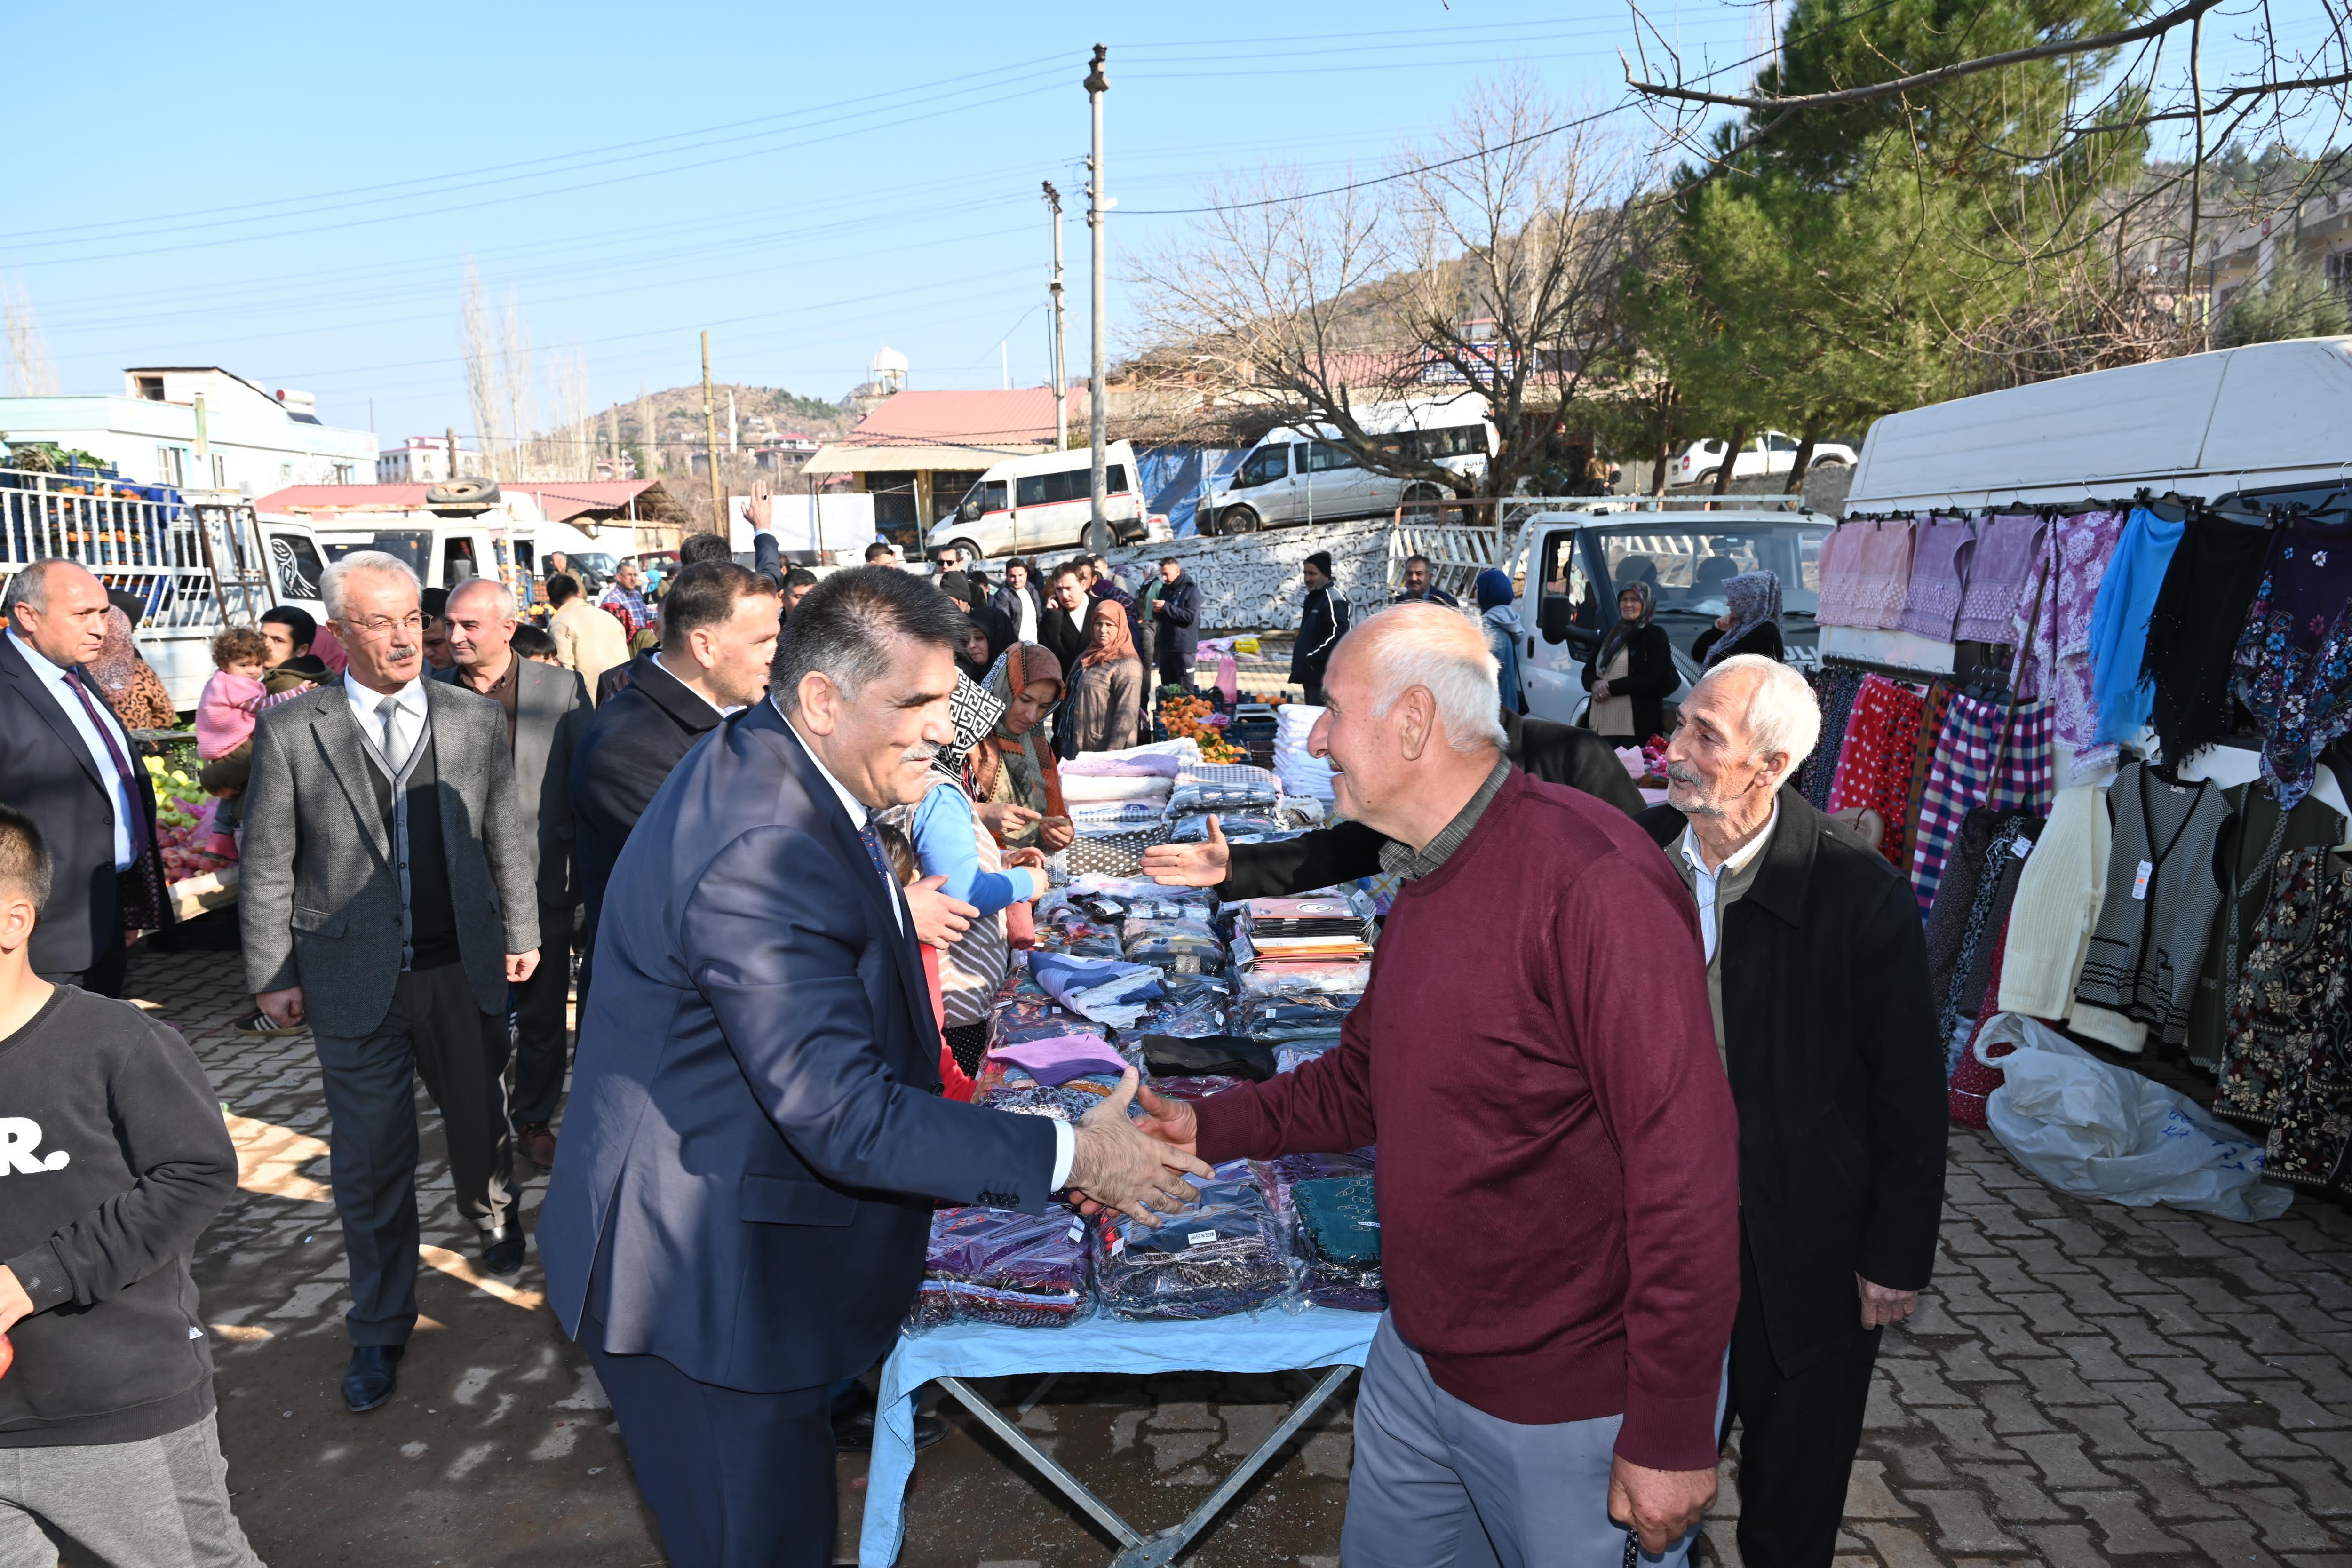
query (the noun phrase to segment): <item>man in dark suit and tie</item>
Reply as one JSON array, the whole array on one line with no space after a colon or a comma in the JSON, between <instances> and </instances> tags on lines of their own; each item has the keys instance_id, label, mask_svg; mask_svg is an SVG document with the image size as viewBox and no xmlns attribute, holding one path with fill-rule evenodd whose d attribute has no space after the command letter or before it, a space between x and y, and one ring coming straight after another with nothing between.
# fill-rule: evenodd
<instances>
[{"instance_id":1,"label":"man in dark suit and tie","mask_svg":"<svg viewBox=\"0 0 2352 1568\"><path fill-rule=\"evenodd\" d=\"M595 709L572 757L570 782L582 889L587 912L580 998L584 1016L594 944L607 881L631 829L678 761L727 714L756 702L764 692L779 632L777 589L767 578L732 561L689 565L678 574L662 605L663 647L633 659L625 688Z\"/></svg>"},{"instance_id":2,"label":"man in dark suit and tie","mask_svg":"<svg viewBox=\"0 0 2352 1568\"><path fill-rule=\"evenodd\" d=\"M512 1275L523 1261L503 1076L508 1056L507 987L529 982L540 960L532 831L516 795L504 715L496 702L423 676L423 620L415 575L398 556L359 551L323 573L322 595L351 661L343 678L265 712L257 723L241 867L240 913L247 977L260 1011L281 1025L312 1027L331 1125L331 1179L350 1264L349 1331L354 1348L341 1392L353 1413L374 1408L392 1397L397 1363L415 1321L419 1226L415 1188L418 1147L414 1084L421 1077L442 1114L457 1210L478 1233L483 1267Z\"/></svg>"},{"instance_id":3,"label":"man in dark suit and tie","mask_svg":"<svg viewBox=\"0 0 2352 1568\"><path fill-rule=\"evenodd\" d=\"M868 818L882 808L919 799L935 749L952 741L949 705L964 616L928 583L886 568L840 571L818 585L787 622L766 699L728 721L677 768L635 826L613 876L597 950L602 973L583 1023L562 1150L538 1226L551 1306L592 1355L672 1562L681 1568L812 1568L831 1563L836 1493L829 1386L866 1370L890 1343L920 1281L934 1199L1041 1212L1054 1191L1071 1186L1139 1216L1181 1204L1203 1165L1140 1135L1126 1117L1134 1079L1076 1127L955 1103L939 1095L938 1036L908 912Z\"/></svg>"},{"instance_id":4,"label":"man in dark suit and tie","mask_svg":"<svg viewBox=\"0 0 2352 1568\"><path fill-rule=\"evenodd\" d=\"M31 942L31 968L43 979L119 998L127 961L125 928L158 926L167 916L153 833L155 810L150 776L135 757L131 738L83 668L99 655L105 636L106 590L88 570L70 561L52 557L30 563L10 578L0 604L0 802L22 810L37 823L55 862L53 892Z\"/></svg>"},{"instance_id":5,"label":"man in dark suit and tie","mask_svg":"<svg viewBox=\"0 0 2352 1568\"><path fill-rule=\"evenodd\" d=\"M498 702L504 712L519 800L532 835L542 962L515 994L514 1090L509 1111L521 1152L543 1171L552 1167L555 1140L551 1126L567 1069L571 936L579 898L573 852L574 827L568 777L579 734L594 711L580 675L559 666L517 657L510 645L519 621L515 595L496 579L477 576L451 591L444 615L454 667L435 676Z\"/></svg>"}]
</instances>

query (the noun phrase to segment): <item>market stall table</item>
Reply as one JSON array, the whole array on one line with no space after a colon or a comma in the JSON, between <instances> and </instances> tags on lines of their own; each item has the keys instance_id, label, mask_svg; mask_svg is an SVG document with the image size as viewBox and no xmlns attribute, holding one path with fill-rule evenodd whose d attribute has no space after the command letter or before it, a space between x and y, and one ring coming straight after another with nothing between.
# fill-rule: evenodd
<instances>
[{"instance_id":1,"label":"market stall table","mask_svg":"<svg viewBox=\"0 0 2352 1568\"><path fill-rule=\"evenodd\" d=\"M1367 1357L1380 1314L1321 1308L1294 1310L1274 1308L1249 1315L1187 1321L1132 1321L1097 1314L1063 1330L1040 1330L961 1321L899 1342L884 1366L858 1559L861 1568L887 1568L897 1560L904 1535L904 1496L914 1468L913 1428L916 1393L933 1379L1110 1533L1122 1545L1110 1568L1160 1568L1191 1543ZM968 1384L968 1379L1020 1374L1193 1372L1253 1373L1328 1368L1270 1435L1181 1523L1150 1534L1131 1526Z\"/></svg>"}]
</instances>

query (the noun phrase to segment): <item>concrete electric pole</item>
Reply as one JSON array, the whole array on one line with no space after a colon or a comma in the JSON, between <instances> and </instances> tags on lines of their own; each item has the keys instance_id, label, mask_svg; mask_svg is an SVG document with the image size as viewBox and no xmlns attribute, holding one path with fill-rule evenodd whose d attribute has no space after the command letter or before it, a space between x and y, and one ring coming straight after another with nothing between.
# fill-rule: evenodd
<instances>
[{"instance_id":1,"label":"concrete electric pole","mask_svg":"<svg viewBox=\"0 0 2352 1568\"><path fill-rule=\"evenodd\" d=\"M1061 200L1057 188L1049 181L1043 183L1044 198L1048 206L1051 240L1052 268L1049 285L1050 310L1050 372L1055 396L1057 450L1066 450L1068 444L1065 336L1065 294L1063 279Z\"/></svg>"},{"instance_id":2,"label":"concrete electric pole","mask_svg":"<svg viewBox=\"0 0 2352 1568\"><path fill-rule=\"evenodd\" d=\"M724 509L718 443L716 437L715 407L710 373L709 334L707 329L701 332L702 374L706 418L706 446L709 460L709 473L713 517L712 531L728 538L730 531Z\"/></svg>"},{"instance_id":3,"label":"concrete electric pole","mask_svg":"<svg viewBox=\"0 0 2352 1568\"><path fill-rule=\"evenodd\" d=\"M1107 46L1095 45L1090 71L1085 82L1090 103L1092 140L1087 163L1092 276L1090 387L1090 492L1091 509L1086 546L1091 551L1103 551L1111 543L1106 503L1107 394L1106 384L1105 216L1113 204L1105 193L1102 99L1108 86L1105 73Z\"/></svg>"}]
</instances>

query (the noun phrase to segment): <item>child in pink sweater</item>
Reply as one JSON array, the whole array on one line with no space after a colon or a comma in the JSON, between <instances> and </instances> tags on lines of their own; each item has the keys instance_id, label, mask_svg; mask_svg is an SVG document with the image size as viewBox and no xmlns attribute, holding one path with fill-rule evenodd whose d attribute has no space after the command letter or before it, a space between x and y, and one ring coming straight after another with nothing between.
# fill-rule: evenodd
<instances>
[{"instance_id":1,"label":"child in pink sweater","mask_svg":"<svg viewBox=\"0 0 2352 1568\"><path fill-rule=\"evenodd\" d=\"M249 748L257 709L268 692L261 678L268 668L268 644L257 627L230 626L214 638L210 651L217 670L201 691L195 720L198 754L204 761L212 762ZM233 857L237 853L233 834L241 817L241 790L224 791L214 809L213 831L206 847L213 854Z\"/></svg>"},{"instance_id":2,"label":"child in pink sweater","mask_svg":"<svg viewBox=\"0 0 2352 1568\"><path fill-rule=\"evenodd\" d=\"M222 758L249 742L255 726L255 704L266 692L261 679L268 665L268 645L258 629L247 626L228 626L213 639L210 652L217 671L204 687L196 710L195 724L199 756L206 762Z\"/></svg>"}]
</instances>

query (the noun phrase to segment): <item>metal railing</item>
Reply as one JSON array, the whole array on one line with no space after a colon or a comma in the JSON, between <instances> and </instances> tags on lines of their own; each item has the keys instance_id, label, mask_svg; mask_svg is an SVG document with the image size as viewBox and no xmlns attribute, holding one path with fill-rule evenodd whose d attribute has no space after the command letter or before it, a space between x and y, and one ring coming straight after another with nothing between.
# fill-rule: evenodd
<instances>
[{"instance_id":1,"label":"metal railing","mask_svg":"<svg viewBox=\"0 0 2352 1568\"><path fill-rule=\"evenodd\" d=\"M38 560L59 556L85 565L109 588L139 597L144 608L138 624L144 629L202 630L219 627L230 617L248 625L277 601L251 505L187 501L170 490L165 500L140 492L155 489L103 478L0 468L0 580Z\"/></svg>"}]
</instances>

